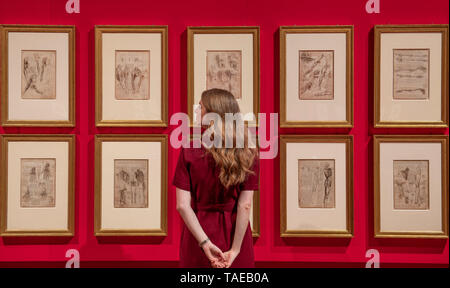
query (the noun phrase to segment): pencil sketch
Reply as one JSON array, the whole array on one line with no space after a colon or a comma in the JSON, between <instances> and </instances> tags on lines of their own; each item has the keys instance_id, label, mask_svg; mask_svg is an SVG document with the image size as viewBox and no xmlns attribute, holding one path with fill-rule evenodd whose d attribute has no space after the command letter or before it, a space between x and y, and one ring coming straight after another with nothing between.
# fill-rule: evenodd
<instances>
[{"instance_id":1,"label":"pencil sketch","mask_svg":"<svg viewBox=\"0 0 450 288\"><path fill-rule=\"evenodd\" d=\"M394 184L393 188L394 200L394 209L428 209L429 205L429 160L393 160L393 174Z\"/></svg>"},{"instance_id":2,"label":"pencil sketch","mask_svg":"<svg viewBox=\"0 0 450 288\"><path fill-rule=\"evenodd\" d=\"M148 159L115 159L114 162L114 208L148 208Z\"/></svg>"},{"instance_id":3,"label":"pencil sketch","mask_svg":"<svg viewBox=\"0 0 450 288\"><path fill-rule=\"evenodd\" d=\"M150 51L140 51L120 50L116 50L115 57L115 99L122 100L146 100L150 99Z\"/></svg>"},{"instance_id":4,"label":"pencil sketch","mask_svg":"<svg viewBox=\"0 0 450 288\"><path fill-rule=\"evenodd\" d=\"M330 100L334 99L334 50L299 50L299 100Z\"/></svg>"},{"instance_id":5,"label":"pencil sketch","mask_svg":"<svg viewBox=\"0 0 450 288\"><path fill-rule=\"evenodd\" d=\"M242 51L238 50L235 51L231 50L229 51L211 50L207 52L207 71L206 69L207 77L207 89L218 88L226 90L232 93L236 99L240 99L242 96L241 88L242 70Z\"/></svg>"},{"instance_id":6,"label":"pencil sketch","mask_svg":"<svg viewBox=\"0 0 450 288\"><path fill-rule=\"evenodd\" d=\"M20 183L21 187L20 192L20 207L43 207L47 208L51 207L55 207L56 175L56 158L22 158L21 161Z\"/></svg>"},{"instance_id":7,"label":"pencil sketch","mask_svg":"<svg viewBox=\"0 0 450 288\"><path fill-rule=\"evenodd\" d=\"M21 80L21 99L56 99L56 51L52 50L21 50L21 57L22 75Z\"/></svg>"},{"instance_id":8,"label":"pencil sketch","mask_svg":"<svg viewBox=\"0 0 450 288\"><path fill-rule=\"evenodd\" d=\"M298 190L299 208L335 208L335 160L331 159L309 160L311 159L298 159Z\"/></svg>"},{"instance_id":9,"label":"pencil sketch","mask_svg":"<svg viewBox=\"0 0 450 288\"><path fill-rule=\"evenodd\" d=\"M429 99L429 49L393 49L393 99L410 99L412 100Z\"/></svg>"}]
</instances>

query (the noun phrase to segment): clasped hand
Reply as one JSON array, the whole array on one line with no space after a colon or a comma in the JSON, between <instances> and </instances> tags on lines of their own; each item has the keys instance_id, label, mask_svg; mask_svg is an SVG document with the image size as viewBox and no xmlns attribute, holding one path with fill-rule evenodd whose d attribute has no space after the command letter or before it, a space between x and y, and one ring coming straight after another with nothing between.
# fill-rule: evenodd
<instances>
[{"instance_id":1,"label":"clasped hand","mask_svg":"<svg viewBox=\"0 0 450 288\"><path fill-rule=\"evenodd\" d=\"M215 245L210 241L209 241L203 245L202 248L206 256L209 260L213 268L229 268L239 253L231 248L229 251L223 252Z\"/></svg>"}]
</instances>

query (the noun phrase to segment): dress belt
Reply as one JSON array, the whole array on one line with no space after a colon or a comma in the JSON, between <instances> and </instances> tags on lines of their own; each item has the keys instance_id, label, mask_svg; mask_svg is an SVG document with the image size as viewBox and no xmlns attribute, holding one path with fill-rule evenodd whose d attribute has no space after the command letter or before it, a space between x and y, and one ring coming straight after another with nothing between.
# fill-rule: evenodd
<instances>
[{"instance_id":1,"label":"dress belt","mask_svg":"<svg viewBox=\"0 0 450 288\"><path fill-rule=\"evenodd\" d=\"M219 212L226 211L230 212L233 211L235 204L235 202L229 202L227 203L219 203L203 204L197 203L196 205L196 209L194 210L201 211L215 211Z\"/></svg>"}]
</instances>

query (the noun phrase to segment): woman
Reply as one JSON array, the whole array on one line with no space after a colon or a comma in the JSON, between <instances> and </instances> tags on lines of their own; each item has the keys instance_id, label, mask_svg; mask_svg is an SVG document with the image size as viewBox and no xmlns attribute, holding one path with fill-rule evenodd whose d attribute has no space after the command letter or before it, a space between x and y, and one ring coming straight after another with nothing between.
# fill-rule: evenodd
<instances>
[{"instance_id":1,"label":"woman","mask_svg":"<svg viewBox=\"0 0 450 288\"><path fill-rule=\"evenodd\" d=\"M248 148L247 133L244 133L244 148L207 148L202 145L198 148L182 149L178 161L172 184L177 187L177 209L184 222L181 236L180 251L180 267L250 268L254 266L254 260L252 235L249 223L250 212L253 200L253 191L258 189L259 162L257 149ZM201 119L207 113L213 112L219 114L225 124L225 113L240 113L239 107L234 97L230 92L220 89L211 89L203 92L199 104L201 108ZM222 147L225 147L225 138L231 135L225 135L225 129L222 129ZM236 140L236 132L232 136L234 144Z\"/></svg>"}]
</instances>

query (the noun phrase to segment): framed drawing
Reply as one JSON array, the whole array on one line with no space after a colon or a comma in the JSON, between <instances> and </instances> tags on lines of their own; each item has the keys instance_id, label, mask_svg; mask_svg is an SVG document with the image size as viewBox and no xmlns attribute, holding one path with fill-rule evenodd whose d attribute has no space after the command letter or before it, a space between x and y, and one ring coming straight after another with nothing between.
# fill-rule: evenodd
<instances>
[{"instance_id":1,"label":"framed drawing","mask_svg":"<svg viewBox=\"0 0 450 288\"><path fill-rule=\"evenodd\" d=\"M284 128L291 127L338 127L349 128L353 127L353 26L280 26L280 127Z\"/></svg>"},{"instance_id":2,"label":"framed drawing","mask_svg":"<svg viewBox=\"0 0 450 288\"><path fill-rule=\"evenodd\" d=\"M95 26L95 35L96 111L95 113L96 126L142 126L167 127L168 121L168 26Z\"/></svg>"},{"instance_id":3,"label":"framed drawing","mask_svg":"<svg viewBox=\"0 0 450 288\"><path fill-rule=\"evenodd\" d=\"M375 39L374 56L374 124L375 128L398 127L426 127L431 128L448 127L448 72L449 66L448 51L448 24L444 25L377 25L374 29Z\"/></svg>"},{"instance_id":4,"label":"framed drawing","mask_svg":"<svg viewBox=\"0 0 450 288\"><path fill-rule=\"evenodd\" d=\"M442 135L432 135L416 136L374 135L374 142L374 222L374 236L378 238L448 238L448 141L448 136Z\"/></svg>"},{"instance_id":5,"label":"framed drawing","mask_svg":"<svg viewBox=\"0 0 450 288\"><path fill-rule=\"evenodd\" d=\"M202 91L213 88L218 88L228 90L233 94L240 106L240 110L244 115L244 120L256 127L259 110L259 27L187 27L188 41L187 45L188 85L188 113L192 125L200 124L197 116L198 112L198 106Z\"/></svg>"},{"instance_id":6,"label":"framed drawing","mask_svg":"<svg viewBox=\"0 0 450 288\"><path fill-rule=\"evenodd\" d=\"M46 126L71 127L75 126L75 26L40 26L18 25L0 25L1 73L1 121L3 126Z\"/></svg>"},{"instance_id":7,"label":"framed drawing","mask_svg":"<svg viewBox=\"0 0 450 288\"><path fill-rule=\"evenodd\" d=\"M281 225L281 237L353 237L353 137L349 135L327 135L319 136L297 135L281 135L280 140L280 153Z\"/></svg>"},{"instance_id":8,"label":"framed drawing","mask_svg":"<svg viewBox=\"0 0 450 288\"><path fill-rule=\"evenodd\" d=\"M96 135L95 142L95 236L167 236L167 135L110 135Z\"/></svg>"},{"instance_id":9,"label":"framed drawing","mask_svg":"<svg viewBox=\"0 0 450 288\"><path fill-rule=\"evenodd\" d=\"M1 236L74 236L74 184L75 162L75 135L1 135L2 152L1 157L1 177L0 208L1 212L0 231Z\"/></svg>"}]
</instances>

